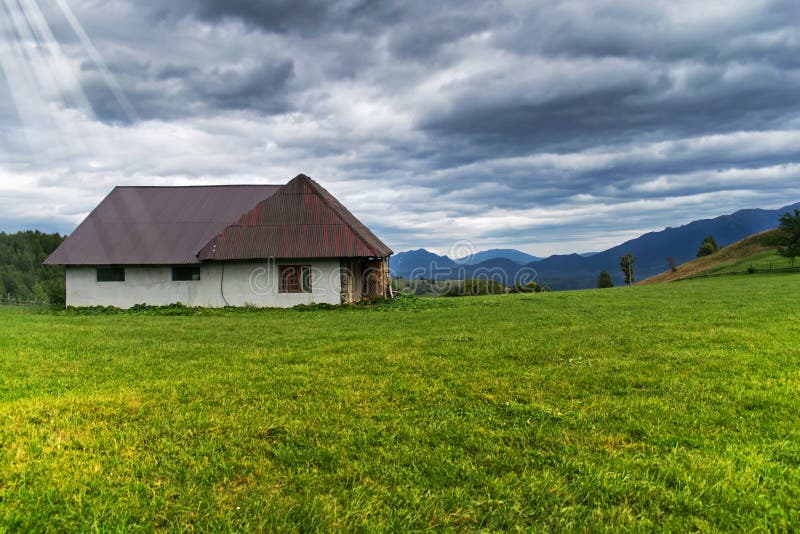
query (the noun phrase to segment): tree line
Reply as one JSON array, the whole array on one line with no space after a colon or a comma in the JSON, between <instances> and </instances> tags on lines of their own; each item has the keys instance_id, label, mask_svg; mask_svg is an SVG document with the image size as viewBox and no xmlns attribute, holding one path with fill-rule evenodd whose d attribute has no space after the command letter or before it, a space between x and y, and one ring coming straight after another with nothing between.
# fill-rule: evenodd
<instances>
[{"instance_id":1,"label":"tree line","mask_svg":"<svg viewBox=\"0 0 800 534\"><path fill-rule=\"evenodd\" d=\"M65 237L57 233L49 234L38 231L24 231L11 234L0 232L0 298L10 297L14 299L31 300L60 304L65 303L65 283L64 268L60 266L46 266L41 264L61 243Z\"/></svg>"}]
</instances>

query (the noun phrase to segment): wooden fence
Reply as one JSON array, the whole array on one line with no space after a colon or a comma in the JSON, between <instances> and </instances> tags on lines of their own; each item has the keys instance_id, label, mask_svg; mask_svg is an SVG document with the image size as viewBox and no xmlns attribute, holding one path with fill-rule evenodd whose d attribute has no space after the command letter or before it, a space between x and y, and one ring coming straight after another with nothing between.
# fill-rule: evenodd
<instances>
[{"instance_id":1,"label":"wooden fence","mask_svg":"<svg viewBox=\"0 0 800 534\"><path fill-rule=\"evenodd\" d=\"M734 264L727 270L722 270L709 273L702 273L674 280L679 281L713 277L773 272L787 272L800 271L800 263L790 262L787 258L786 265L782 262L770 262L766 265L755 265L751 263L748 265Z\"/></svg>"},{"instance_id":2,"label":"wooden fence","mask_svg":"<svg viewBox=\"0 0 800 534\"><path fill-rule=\"evenodd\" d=\"M49 305L49 302L42 301L34 299L25 299L8 294L4 296L0 295L0 306L36 306Z\"/></svg>"}]
</instances>

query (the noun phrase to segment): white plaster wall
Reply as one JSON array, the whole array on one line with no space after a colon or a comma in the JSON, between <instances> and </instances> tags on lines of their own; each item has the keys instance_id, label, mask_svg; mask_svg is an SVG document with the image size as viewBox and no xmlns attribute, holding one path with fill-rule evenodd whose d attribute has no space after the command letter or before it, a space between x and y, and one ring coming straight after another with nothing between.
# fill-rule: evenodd
<instances>
[{"instance_id":1,"label":"white plaster wall","mask_svg":"<svg viewBox=\"0 0 800 534\"><path fill-rule=\"evenodd\" d=\"M262 307L290 307L300 304L323 303L340 304L340 262L338 258L321 260L282 260L263 262L233 262L201 264L201 281L172 281L172 266L125 266L125 282L96 282L96 267L70 266L66 267L66 300L68 306L112 306L128 308L136 304L165 305L179 302L189 306L214 307L252 305ZM300 264L312 266L312 292L284 294L278 292L278 265Z\"/></svg>"}]
</instances>

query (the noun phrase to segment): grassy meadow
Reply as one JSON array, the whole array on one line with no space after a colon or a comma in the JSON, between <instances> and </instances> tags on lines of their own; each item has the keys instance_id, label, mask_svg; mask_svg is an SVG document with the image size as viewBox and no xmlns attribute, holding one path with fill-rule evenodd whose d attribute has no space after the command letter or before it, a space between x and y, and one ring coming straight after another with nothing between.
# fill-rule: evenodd
<instances>
[{"instance_id":1,"label":"grassy meadow","mask_svg":"<svg viewBox=\"0 0 800 534\"><path fill-rule=\"evenodd\" d=\"M177 311L175 316L150 312L96 315L0 307L0 531L145 530L482 530L794 530L800 521L800 274L760 274L608 290L442 299L403 299L390 305L325 310Z\"/></svg>"}]
</instances>

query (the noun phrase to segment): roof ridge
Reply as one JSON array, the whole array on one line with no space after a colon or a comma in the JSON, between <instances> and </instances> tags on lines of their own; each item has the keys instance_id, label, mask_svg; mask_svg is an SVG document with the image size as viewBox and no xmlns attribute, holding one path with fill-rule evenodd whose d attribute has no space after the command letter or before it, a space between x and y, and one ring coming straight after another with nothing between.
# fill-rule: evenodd
<instances>
[{"instance_id":1,"label":"roof ridge","mask_svg":"<svg viewBox=\"0 0 800 534\"><path fill-rule=\"evenodd\" d=\"M283 224L259 224L252 218L272 202L278 202L281 197L286 198L291 203L296 201L288 198L301 196L305 194L312 194L321 205L328 210L332 221L338 221L338 223L302 223L305 227L328 226L344 226L352 237L354 243L358 243L357 248L370 253L362 255L378 256L391 255L391 250L336 198L323 187L307 175L300 173L278 189L273 195L260 201L251 209L240 216L237 220L226 226L195 252L200 260L217 259L220 246L225 247L229 232L259 228L280 228Z\"/></svg>"},{"instance_id":2,"label":"roof ridge","mask_svg":"<svg viewBox=\"0 0 800 534\"><path fill-rule=\"evenodd\" d=\"M118 185L113 188L116 189L133 189L154 188L159 189L176 188L197 188L220 187L284 187L285 184L202 184L200 185L168 185L164 186L152 185Z\"/></svg>"}]
</instances>

